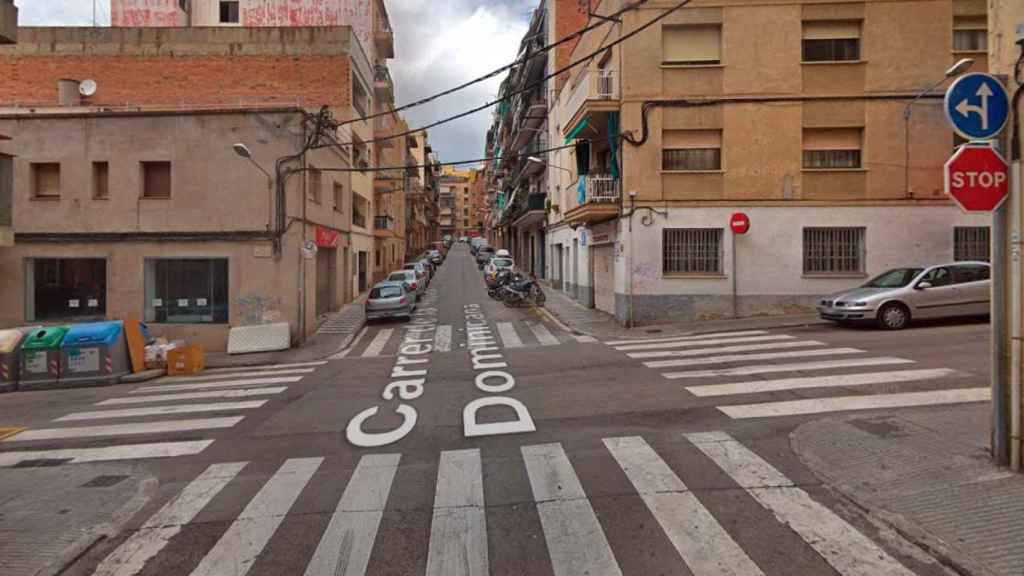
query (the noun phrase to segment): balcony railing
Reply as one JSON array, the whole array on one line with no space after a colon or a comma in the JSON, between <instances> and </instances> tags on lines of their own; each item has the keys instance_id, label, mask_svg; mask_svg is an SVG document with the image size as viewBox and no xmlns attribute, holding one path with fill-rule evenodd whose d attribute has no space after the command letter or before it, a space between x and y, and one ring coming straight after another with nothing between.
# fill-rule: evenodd
<instances>
[{"instance_id":1,"label":"balcony railing","mask_svg":"<svg viewBox=\"0 0 1024 576\"><path fill-rule=\"evenodd\" d=\"M573 91L567 104L567 111L572 118L586 102L592 100L617 100L619 96L618 75L616 70L601 69L597 70L588 70L583 73Z\"/></svg>"},{"instance_id":2,"label":"balcony railing","mask_svg":"<svg viewBox=\"0 0 1024 576\"><path fill-rule=\"evenodd\" d=\"M617 202L621 199L620 180L616 179L609 175L589 175L582 177L584 184L584 196L579 204L594 203L604 203Z\"/></svg>"},{"instance_id":3,"label":"balcony railing","mask_svg":"<svg viewBox=\"0 0 1024 576\"><path fill-rule=\"evenodd\" d=\"M395 226L394 225L394 219L390 216L376 216L374 220L374 226L376 230L393 230Z\"/></svg>"}]
</instances>

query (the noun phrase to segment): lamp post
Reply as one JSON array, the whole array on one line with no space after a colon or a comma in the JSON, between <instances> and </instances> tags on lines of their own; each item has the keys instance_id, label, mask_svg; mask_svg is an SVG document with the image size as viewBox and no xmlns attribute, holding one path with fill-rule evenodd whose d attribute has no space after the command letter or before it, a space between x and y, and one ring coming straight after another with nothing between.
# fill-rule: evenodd
<instances>
[{"instance_id":1,"label":"lamp post","mask_svg":"<svg viewBox=\"0 0 1024 576\"><path fill-rule=\"evenodd\" d=\"M965 58L959 60L948 69L946 71L943 78L921 91L905 106L904 113L905 167L905 197L911 197L910 186L910 121L912 113L912 106L948 79L960 75L969 69L974 64L974 60L969 58Z\"/></svg>"},{"instance_id":2,"label":"lamp post","mask_svg":"<svg viewBox=\"0 0 1024 576\"><path fill-rule=\"evenodd\" d=\"M273 176L254 159L250 150L244 143L236 143L232 146L235 153L240 157L247 160L252 164L267 177L269 194L267 231L271 230L273 218L273 210L274 198L273 194L274 180Z\"/></svg>"}]
</instances>

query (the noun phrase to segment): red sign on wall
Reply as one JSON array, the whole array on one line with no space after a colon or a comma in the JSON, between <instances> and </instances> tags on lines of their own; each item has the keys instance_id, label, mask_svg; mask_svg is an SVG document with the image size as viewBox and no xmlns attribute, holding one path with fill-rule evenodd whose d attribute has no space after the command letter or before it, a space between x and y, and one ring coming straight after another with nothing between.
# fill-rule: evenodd
<instances>
[{"instance_id":1,"label":"red sign on wall","mask_svg":"<svg viewBox=\"0 0 1024 576\"><path fill-rule=\"evenodd\" d=\"M333 230L317 226L315 240L317 246L323 248L336 248L338 245L339 232L337 230Z\"/></svg>"},{"instance_id":2,"label":"red sign on wall","mask_svg":"<svg viewBox=\"0 0 1024 576\"><path fill-rule=\"evenodd\" d=\"M734 213L730 219L730 226L733 232L733 233L741 235L745 234L749 231L750 225L749 217L743 213Z\"/></svg>"}]
</instances>

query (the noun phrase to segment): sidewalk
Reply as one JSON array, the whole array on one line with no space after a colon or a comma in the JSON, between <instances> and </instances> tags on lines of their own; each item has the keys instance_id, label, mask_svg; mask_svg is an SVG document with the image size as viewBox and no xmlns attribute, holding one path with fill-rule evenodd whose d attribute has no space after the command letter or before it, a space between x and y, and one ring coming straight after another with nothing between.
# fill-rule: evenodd
<instances>
[{"instance_id":1,"label":"sidewalk","mask_svg":"<svg viewBox=\"0 0 1024 576\"><path fill-rule=\"evenodd\" d=\"M223 353L207 353L205 360L206 368L235 367L266 365L313 361L325 359L347 347L365 324L365 311L364 304L369 291L361 295L354 301L344 306L337 312L329 314L321 324L317 332L300 347L294 347L288 350L273 352L230 355Z\"/></svg>"},{"instance_id":2,"label":"sidewalk","mask_svg":"<svg viewBox=\"0 0 1024 576\"><path fill-rule=\"evenodd\" d=\"M990 464L988 449L990 407L986 404L937 410L913 411L896 415L831 417L802 425L790 435L794 451L818 476L863 508L961 573L979 576L1019 576L1024 573L1024 475L1016 475Z\"/></svg>"},{"instance_id":3,"label":"sidewalk","mask_svg":"<svg viewBox=\"0 0 1024 576\"><path fill-rule=\"evenodd\" d=\"M826 323L815 314L798 314L731 319L668 323L662 324L641 326L631 329L624 327L611 315L599 310L585 307L557 288L545 286L546 305L544 309L568 329L573 332L590 336L605 340L676 336L681 335L756 329L768 329L803 326Z\"/></svg>"}]
</instances>

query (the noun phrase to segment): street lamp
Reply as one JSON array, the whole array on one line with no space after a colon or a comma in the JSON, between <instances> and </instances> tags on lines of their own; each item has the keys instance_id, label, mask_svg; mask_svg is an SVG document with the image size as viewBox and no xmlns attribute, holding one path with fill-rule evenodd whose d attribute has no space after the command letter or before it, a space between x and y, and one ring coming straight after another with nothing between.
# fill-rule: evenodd
<instances>
[{"instance_id":1,"label":"street lamp","mask_svg":"<svg viewBox=\"0 0 1024 576\"><path fill-rule=\"evenodd\" d=\"M906 105L904 110L905 156L905 196L910 197L909 181L910 165L910 148L909 144L910 130L910 121L912 113L912 107L914 104L948 79L955 77L967 71L974 64L974 60L970 58L964 58L959 60L945 71L944 77L920 92Z\"/></svg>"},{"instance_id":2,"label":"street lamp","mask_svg":"<svg viewBox=\"0 0 1024 576\"><path fill-rule=\"evenodd\" d=\"M267 231L271 229L273 218L274 192L274 177L255 160L249 148L243 143L234 143L232 147L235 153L240 157L249 161L267 177L269 194Z\"/></svg>"},{"instance_id":3,"label":"street lamp","mask_svg":"<svg viewBox=\"0 0 1024 576\"><path fill-rule=\"evenodd\" d=\"M538 157L534 156L530 156L527 158L527 162L539 164L565 171L571 174L573 173L572 170L547 162Z\"/></svg>"}]
</instances>

